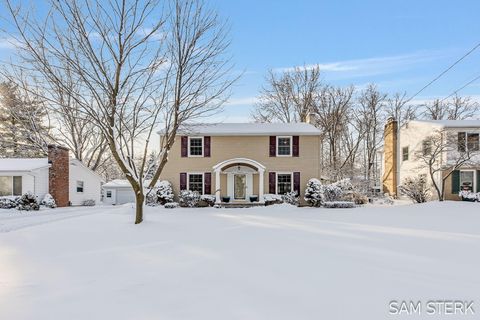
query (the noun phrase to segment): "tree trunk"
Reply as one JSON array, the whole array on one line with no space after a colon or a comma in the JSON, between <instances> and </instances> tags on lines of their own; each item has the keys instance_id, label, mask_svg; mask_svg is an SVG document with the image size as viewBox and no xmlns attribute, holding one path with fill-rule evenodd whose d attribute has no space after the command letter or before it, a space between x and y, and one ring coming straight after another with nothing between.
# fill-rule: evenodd
<instances>
[{"instance_id":1,"label":"tree trunk","mask_svg":"<svg viewBox=\"0 0 480 320\"><path fill-rule=\"evenodd\" d=\"M143 210L144 200L145 196L144 196L143 192L137 192L136 195L136 213L135 224L138 224L142 222L143 220Z\"/></svg>"}]
</instances>

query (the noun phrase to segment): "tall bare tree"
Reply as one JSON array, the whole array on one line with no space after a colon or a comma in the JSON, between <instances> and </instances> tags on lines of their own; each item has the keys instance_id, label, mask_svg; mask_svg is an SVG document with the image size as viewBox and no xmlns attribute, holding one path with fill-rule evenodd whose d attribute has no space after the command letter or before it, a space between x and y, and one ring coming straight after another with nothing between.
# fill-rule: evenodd
<instances>
[{"instance_id":1,"label":"tall bare tree","mask_svg":"<svg viewBox=\"0 0 480 320\"><path fill-rule=\"evenodd\" d=\"M396 93L392 96L387 99L385 111L386 111L386 117L392 117L397 120L400 126L409 121L409 120L413 120L417 118L417 106L408 103L406 92L402 93Z\"/></svg>"},{"instance_id":2,"label":"tall bare tree","mask_svg":"<svg viewBox=\"0 0 480 320\"><path fill-rule=\"evenodd\" d=\"M13 1L7 0L7 8L18 33L22 62L16 68L27 68L45 83L45 97L54 107L71 109L76 112L79 118L92 123L100 131L113 158L133 188L136 198L135 224L143 222L143 207L145 196L145 180L151 136L163 125L163 136L161 148L157 158L158 168L151 182L150 187L156 183L164 167L178 127L187 121L216 112L223 102L234 79L228 77L231 70L230 60L226 53L229 44L225 26L214 11L210 9L200 0L172 0L162 7L159 0L113 0L108 2L87 0L51 1L51 10L44 19L34 20L21 8L14 6ZM67 104L56 93L60 87L73 101ZM72 85L63 81L68 76L72 77Z\"/></svg>"},{"instance_id":3,"label":"tall bare tree","mask_svg":"<svg viewBox=\"0 0 480 320\"><path fill-rule=\"evenodd\" d=\"M258 122L281 122L285 123L296 122L304 122L309 114L313 110L317 94L321 87L320 74L320 70L318 66L311 68L305 66L303 67L296 67L292 70L288 70L280 74L278 74L271 70L268 73L266 79L267 85L262 89L258 105L257 103L251 117Z\"/></svg>"}]
</instances>

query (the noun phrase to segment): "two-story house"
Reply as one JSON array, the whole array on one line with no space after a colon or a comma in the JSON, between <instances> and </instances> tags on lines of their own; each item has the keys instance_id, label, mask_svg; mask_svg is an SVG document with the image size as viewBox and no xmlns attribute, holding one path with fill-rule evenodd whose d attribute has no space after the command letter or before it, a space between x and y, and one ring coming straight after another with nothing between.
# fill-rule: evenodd
<instances>
[{"instance_id":1,"label":"two-story house","mask_svg":"<svg viewBox=\"0 0 480 320\"><path fill-rule=\"evenodd\" d=\"M221 123L215 124L190 125L179 131L174 145L169 154L169 159L159 179L171 181L176 195L181 190L190 190L205 194L215 195L217 204L228 198L231 202L249 202L256 199L260 203L264 203L264 194L282 194L295 190L302 200L307 180L320 177L320 131L309 123Z\"/></svg>"},{"instance_id":2,"label":"two-story house","mask_svg":"<svg viewBox=\"0 0 480 320\"><path fill-rule=\"evenodd\" d=\"M411 120L399 128L396 120L390 119L385 126L385 132L383 154L383 191L392 195L398 195L398 186L403 182L405 178L425 175L429 184L433 184L429 172L429 167L422 159L429 159L429 154L436 154L434 149L442 148L443 152L439 152L437 157L430 157L435 160L434 166L440 168L446 168L435 173L434 178L438 186L442 185L441 180L449 173L460 154L466 151L473 155L469 161L452 172L445 182L445 188L444 192L446 200L460 200L458 194L460 190L466 190L474 192L480 192L480 120ZM432 196L436 199L436 192L432 189Z\"/></svg>"}]
</instances>

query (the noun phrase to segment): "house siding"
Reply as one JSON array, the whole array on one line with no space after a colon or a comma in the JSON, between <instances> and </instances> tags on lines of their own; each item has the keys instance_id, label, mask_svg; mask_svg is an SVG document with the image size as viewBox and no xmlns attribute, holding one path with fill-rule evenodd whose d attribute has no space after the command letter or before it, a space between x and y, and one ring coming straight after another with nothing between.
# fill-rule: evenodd
<instances>
[{"instance_id":1,"label":"house siding","mask_svg":"<svg viewBox=\"0 0 480 320\"><path fill-rule=\"evenodd\" d=\"M260 163L266 167L264 178L264 193L269 193L268 182L268 172L300 172L300 184L301 198L303 198L305 188L307 181L311 178L318 178L320 174L319 158L320 136L299 136L299 156L295 157L291 156L287 157L270 157L270 142L271 138L268 136L212 136L210 143L210 157L182 157L182 148L181 137L179 136L169 154L169 159L159 179L171 181L175 194L178 194L180 187L179 176L181 172L213 172L213 166L225 160L236 158L246 158L254 160ZM225 175L221 175L221 196L226 195L227 179ZM254 194L258 194L258 175L254 175L253 190ZM219 188L215 184L215 176L212 174L212 194Z\"/></svg>"},{"instance_id":2,"label":"house siding","mask_svg":"<svg viewBox=\"0 0 480 320\"><path fill-rule=\"evenodd\" d=\"M71 205L75 206L82 205L85 200L94 200L97 205L101 202L101 178L78 162L76 161L71 161L70 165L69 176L69 196ZM84 181L84 189L83 193L78 193L76 189L77 181Z\"/></svg>"}]
</instances>

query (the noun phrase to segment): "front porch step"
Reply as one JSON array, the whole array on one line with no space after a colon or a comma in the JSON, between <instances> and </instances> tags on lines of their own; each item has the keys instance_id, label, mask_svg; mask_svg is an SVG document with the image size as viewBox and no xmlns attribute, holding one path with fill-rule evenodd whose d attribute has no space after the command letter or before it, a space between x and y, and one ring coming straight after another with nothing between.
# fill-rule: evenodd
<instances>
[{"instance_id":1,"label":"front porch step","mask_svg":"<svg viewBox=\"0 0 480 320\"><path fill-rule=\"evenodd\" d=\"M252 202L244 202L246 203L239 202L227 203L223 202L217 205L223 208L247 208L254 207L265 206L265 204L264 203Z\"/></svg>"}]
</instances>

